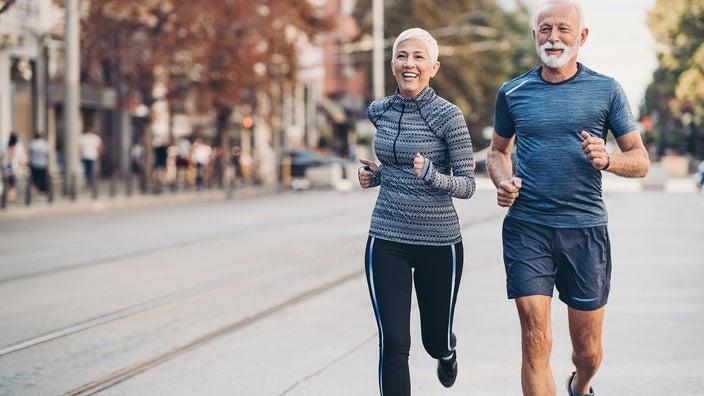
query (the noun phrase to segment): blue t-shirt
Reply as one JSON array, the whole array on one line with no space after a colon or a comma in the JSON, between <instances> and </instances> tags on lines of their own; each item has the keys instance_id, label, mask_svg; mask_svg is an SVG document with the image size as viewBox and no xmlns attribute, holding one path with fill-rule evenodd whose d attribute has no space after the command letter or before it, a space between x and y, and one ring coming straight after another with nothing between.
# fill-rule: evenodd
<instances>
[{"instance_id":1,"label":"blue t-shirt","mask_svg":"<svg viewBox=\"0 0 704 396\"><path fill-rule=\"evenodd\" d=\"M600 226L607 224L607 215L602 196L602 173L593 167L582 150L581 130L605 139L609 130L617 137L638 129L622 86L614 79L595 72L578 63L578 73L568 80L558 83L546 82L541 76L541 66L502 85L496 97L494 129L496 133L505 138L515 137L517 161L516 176L522 178L522 187L518 198L509 210L508 215L521 220L559 228L576 228Z\"/></svg>"}]
</instances>

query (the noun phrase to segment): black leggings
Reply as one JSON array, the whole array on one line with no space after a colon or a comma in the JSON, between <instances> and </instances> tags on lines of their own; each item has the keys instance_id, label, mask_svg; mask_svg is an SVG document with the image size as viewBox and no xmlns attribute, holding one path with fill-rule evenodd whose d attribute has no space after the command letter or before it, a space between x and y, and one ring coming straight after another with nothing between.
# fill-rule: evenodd
<instances>
[{"instance_id":1,"label":"black leggings","mask_svg":"<svg viewBox=\"0 0 704 396\"><path fill-rule=\"evenodd\" d=\"M456 340L452 330L454 312L463 266L463 242L447 246L426 246L397 243L370 237L367 242L365 258L367 281L379 331L379 387L382 396L410 395L410 379L408 361L411 340L410 331L410 316L412 288L414 283L418 302L423 345L428 354L437 360L446 356L455 349Z\"/></svg>"}]
</instances>

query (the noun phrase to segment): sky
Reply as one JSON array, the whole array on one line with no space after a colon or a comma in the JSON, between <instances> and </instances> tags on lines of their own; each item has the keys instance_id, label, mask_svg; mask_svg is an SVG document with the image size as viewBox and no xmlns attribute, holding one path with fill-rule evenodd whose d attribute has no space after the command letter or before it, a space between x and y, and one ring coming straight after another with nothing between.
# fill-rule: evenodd
<instances>
[{"instance_id":1,"label":"sky","mask_svg":"<svg viewBox=\"0 0 704 396\"><path fill-rule=\"evenodd\" d=\"M585 23L589 30L587 41L580 50L580 61L591 69L616 78L624 88L631 104L632 111L638 116L638 107L641 103L647 87L652 80L652 74L657 66L654 39L646 23L647 13L655 5L655 0L583 0L582 5L585 15Z\"/></svg>"},{"instance_id":2,"label":"sky","mask_svg":"<svg viewBox=\"0 0 704 396\"><path fill-rule=\"evenodd\" d=\"M635 116L639 116L639 108L657 65L654 40L646 23L647 13L655 5L655 0L581 0L581 4L585 15L585 23L589 31L587 40L580 50L579 61L593 70L614 77L624 87ZM537 0L528 1L538 6L543 1Z\"/></svg>"}]
</instances>

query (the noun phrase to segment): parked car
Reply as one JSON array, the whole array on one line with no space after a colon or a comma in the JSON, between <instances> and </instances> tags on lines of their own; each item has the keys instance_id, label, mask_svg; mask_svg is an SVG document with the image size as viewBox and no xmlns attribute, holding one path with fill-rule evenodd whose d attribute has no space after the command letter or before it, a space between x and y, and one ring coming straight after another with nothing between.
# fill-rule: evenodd
<instances>
[{"instance_id":1,"label":"parked car","mask_svg":"<svg viewBox=\"0 0 704 396\"><path fill-rule=\"evenodd\" d=\"M305 189L308 184L306 182L306 173L308 169L312 168L330 166L339 166L342 172L342 177L345 179L346 163L343 159L328 155L323 154L309 149L303 149L299 150L292 150L283 152L279 158L279 163L281 179L285 173L285 158L290 158L290 175L292 186L297 189Z\"/></svg>"}]
</instances>

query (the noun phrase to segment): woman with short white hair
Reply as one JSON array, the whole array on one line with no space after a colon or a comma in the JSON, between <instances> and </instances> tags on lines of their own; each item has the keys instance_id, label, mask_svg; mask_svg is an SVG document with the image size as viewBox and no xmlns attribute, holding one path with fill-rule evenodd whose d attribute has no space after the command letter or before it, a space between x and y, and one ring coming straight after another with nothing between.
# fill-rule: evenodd
<instances>
[{"instance_id":1,"label":"woman with short white hair","mask_svg":"<svg viewBox=\"0 0 704 396\"><path fill-rule=\"evenodd\" d=\"M373 212L366 248L365 265L369 290L379 331L379 387L382 395L411 395L408 361L410 346L410 315L412 290L415 285L419 309L423 345L428 354L438 360L437 375L443 386L452 387L457 375L456 337L452 327L456 301L463 267L463 249L459 220L453 204L453 198L470 198L475 190L474 165L471 139L463 114L457 106L438 96L428 84L439 68L437 42L426 30L413 28L401 33L394 42L391 69L398 85L395 94L374 101L368 108L368 116L376 128L374 148L381 165L366 159L360 159L359 181L362 188L381 187Z\"/></svg>"}]
</instances>

